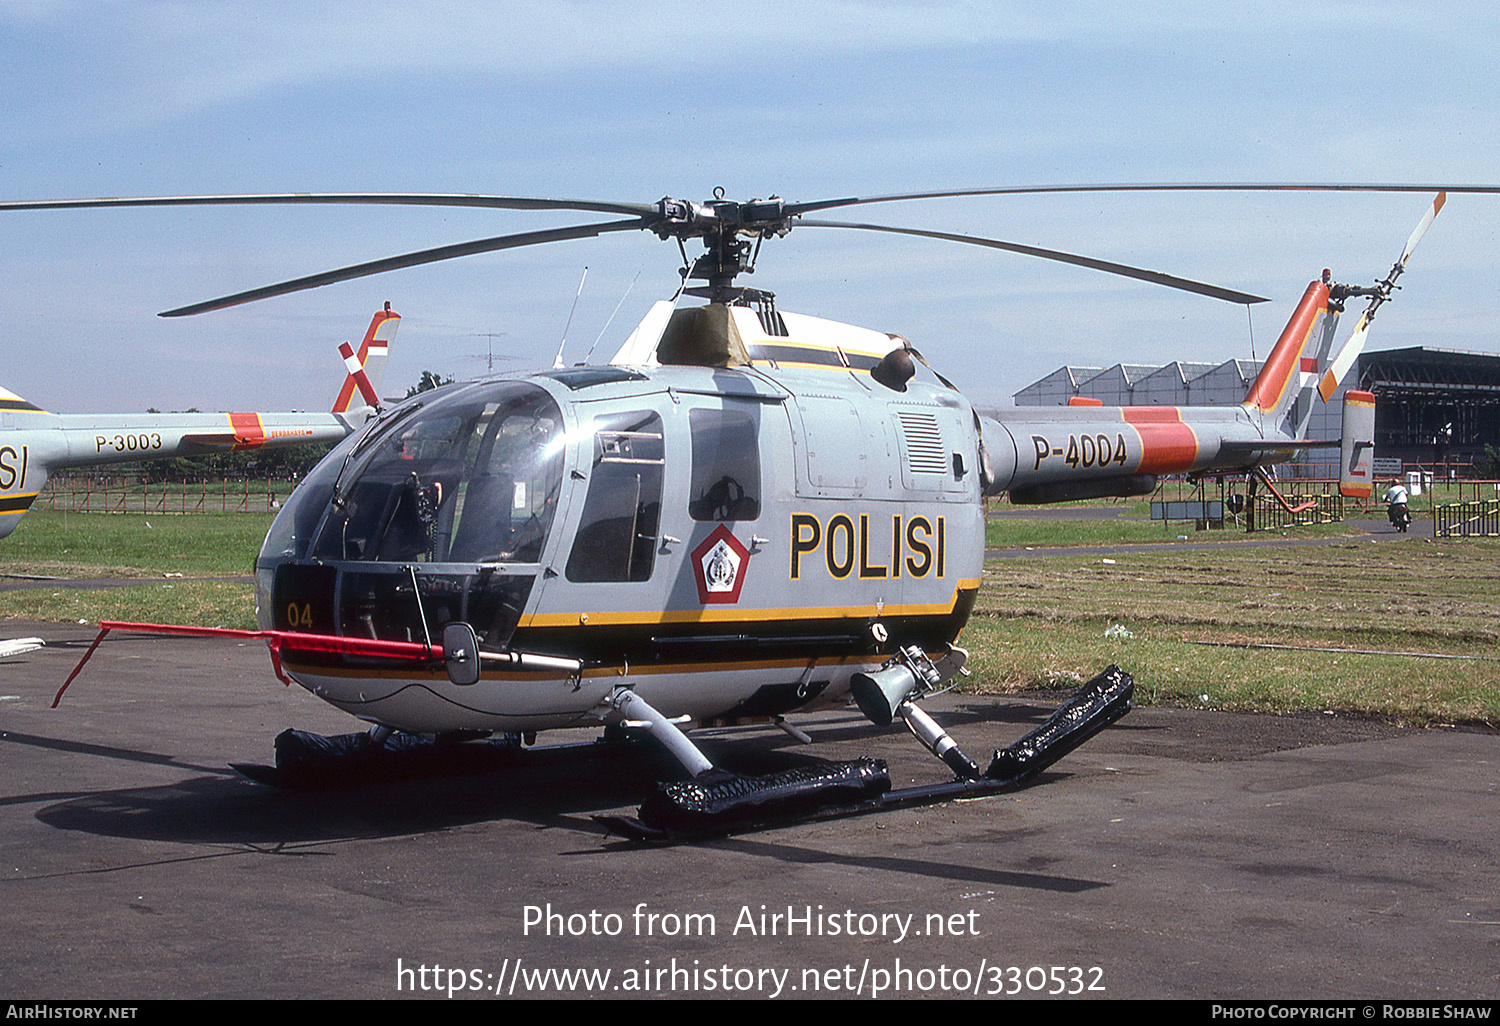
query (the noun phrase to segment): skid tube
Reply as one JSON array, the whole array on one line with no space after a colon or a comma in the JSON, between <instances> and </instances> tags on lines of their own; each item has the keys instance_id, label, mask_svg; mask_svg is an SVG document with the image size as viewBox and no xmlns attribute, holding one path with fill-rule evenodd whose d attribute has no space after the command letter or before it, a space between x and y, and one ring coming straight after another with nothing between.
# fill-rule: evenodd
<instances>
[{"instance_id":1,"label":"skid tube","mask_svg":"<svg viewBox=\"0 0 1500 1026\"><path fill-rule=\"evenodd\" d=\"M825 762L765 776L745 776L714 769L687 781L658 784L656 792L643 803L637 817L598 814L592 818L613 833L639 844L672 844L814 821L827 820L926 805L959 798L986 796L1024 788L1047 768L1131 710L1133 678L1112 665L1083 686L1037 728L1006 748L996 750L988 768L981 774L962 776L942 783L892 790L885 761L865 758L842 762Z\"/></svg>"}]
</instances>

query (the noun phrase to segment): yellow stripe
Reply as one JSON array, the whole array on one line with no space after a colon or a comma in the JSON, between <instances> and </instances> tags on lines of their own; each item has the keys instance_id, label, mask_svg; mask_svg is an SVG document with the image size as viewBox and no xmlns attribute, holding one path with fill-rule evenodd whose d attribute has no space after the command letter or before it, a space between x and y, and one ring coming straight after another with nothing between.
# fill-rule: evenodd
<instances>
[{"instance_id":1,"label":"yellow stripe","mask_svg":"<svg viewBox=\"0 0 1500 1026\"><path fill-rule=\"evenodd\" d=\"M957 605L959 593L979 589L980 579L958 580L952 597L945 606L941 603L876 606L862 605L843 607L797 607L774 609L700 608L684 610L667 610L643 614L639 611L535 614L521 619L517 628L589 625L651 625L687 623L758 622L793 619L808 620L906 616L939 615L950 613Z\"/></svg>"},{"instance_id":2,"label":"yellow stripe","mask_svg":"<svg viewBox=\"0 0 1500 1026\"><path fill-rule=\"evenodd\" d=\"M0 495L0 501L16 499L26 499L26 505L18 509L6 510L0 510L0 515L7 516L20 516L29 511L30 505L39 497L39 492L31 493L11 493Z\"/></svg>"},{"instance_id":3,"label":"yellow stripe","mask_svg":"<svg viewBox=\"0 0 1500 1026\"><path fill-rule=\"evenodd\" d=\"M644 664L629 672L620 664L590 667L580 674L584 678L655 676L706 672L719 673L735 671L784 669L801 672L814 660L819 668L842 666L880 666L884 660L878 656L841 656L828 658L777 659L712 662L689 662L674 664ZM427 669L414 665L398 668L368 668L324 667L295 660L287 652L283 656L283 667L310 676L345 678L410 680L417 679L446 680L446 671L440 667ZM574 675L565 670L525 670L507 669L482 673L482 679L490 681L528 683L544 680L570 679Z\"/></svg>"},{"instance_id":4,"label":"yellow stripe","mask_svg":"<svg viewBox=\"0 0 1500 1026\"><path fill-rule=\"evenodd\" d=\"M779 337L768 337L753 341L750 345L761 346L774 346L780 348L793 348L837 355L841 349L845 355L857 355L877 359L882 358L885 354L880 352L860 350L849 348L798 342Z\"/></svg>"},{"instance_id":5,"label":"yellow stripe","mask_svg":"<svg viewBox=\"0 0 1500 1026\"><path fill-rule=\"evenodd\" d=\"M838 372L862 374L870 374L869 369L819 363L806 363L797 361L774 360L758 358L751 361L752 365L767 366L773 366L779 369L803 369Z\"/></svg>"}]
</instances>

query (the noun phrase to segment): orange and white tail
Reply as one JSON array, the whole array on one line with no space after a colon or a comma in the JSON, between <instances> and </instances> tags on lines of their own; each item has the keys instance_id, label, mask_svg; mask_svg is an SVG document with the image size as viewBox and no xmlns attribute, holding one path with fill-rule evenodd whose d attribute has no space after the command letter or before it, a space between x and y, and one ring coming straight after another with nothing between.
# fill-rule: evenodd
<instances>
[{"instance_id":1,"label":"orange and white tail","mask_svg":"<svg viewBox=\"0 0 1500 1026\"><path fill-rule=\"evenodd\" d=\"M388 302L374 316L357 353L346 342L339 348L348 372L333 408L333 413L348 413L351 408L378 407L378 390L382 381L389 348L400 322L400 315L391 310ZM355 404L354 399L358 393L361 402Z\"/></svg>"},{"instance_id":2,"label":"orange and white tail","mask_svg":"<svg viewBox=\"0 0 1500 1026\"><path fill-rule=\"evenodd\" d=\"M1374 393L1350 388L1344 395L1342 416L1340 460L1340 491L1344 497L1368 499L1373 493L1373 465L1375 413L1376 398Z\"/></svg>"},{"instance_id":3,"label":"orange and white tail","mask_svg":"<svg viewBox=\"0 0 1500 1026\"><path fill-rule=\"evenodd\" d=\"M1272 351L1249 390L1243 405L1261 418L1267 429L1278 429L1289 437L1300 438L1304 436L1321 370L1326 366L1341 307L1331 301L1329 274L1325 271L1322 279L1310 283Z\"/></svg>"}]
</instances>

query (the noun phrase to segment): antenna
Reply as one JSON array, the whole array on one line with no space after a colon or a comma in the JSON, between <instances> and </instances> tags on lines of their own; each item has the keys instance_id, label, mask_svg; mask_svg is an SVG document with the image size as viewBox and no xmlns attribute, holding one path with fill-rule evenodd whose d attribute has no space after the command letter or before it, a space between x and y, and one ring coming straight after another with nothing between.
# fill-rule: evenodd
<instances>
[{"instance_id":1,"label":"antenna","mask_svg":"<svg viewBox=\"0 0 1500 1026\"><path fill-rule=\"evenodd\" d=\"M487 373L493 373L493 364L495 357L493 350L493 339L507 335L507 332L487 332L483 333L470 333L469 337L483 337L487 339L487 354L466 354L468 358L478 359L482 358L487 360ZM513 357L502 354L501 359L506 360L513 359Z\"/></svg>"},{"instance_id":2,"label":"antenna","mask_svg":"<svg viewBox=\"0 0 1500 1026\"><path fill-rule=\"evenodd\" d=\"M566 323L560 345L553 364L554 368L561 368L565 366L562 359L562 355L566 342L567 333L569 328L588 273L588 268L585 264L580 280L577 293Z\"/></svg>"},{"instance_id":3,"label":"antenna","mask_svg":"<svg viewBox=\"0 0 1500 1026\"><path fill-rule=\"evenodd\" d=\"M587 364L589 359L611 323L641 275L642 271L638 270L637 274L628 287L588 351L583 360L577 365L582 366Z\"/></svg>"}]
</instances>

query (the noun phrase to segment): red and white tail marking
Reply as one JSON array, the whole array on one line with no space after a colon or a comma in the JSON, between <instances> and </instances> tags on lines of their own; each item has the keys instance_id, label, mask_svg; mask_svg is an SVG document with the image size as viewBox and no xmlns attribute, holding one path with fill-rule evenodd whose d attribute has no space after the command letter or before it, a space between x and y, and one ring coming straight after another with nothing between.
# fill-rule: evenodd
<instances>
[{"instance_id":1,"label":"red and white tail marking","mask_svg":"<svg viewBox=\"0 0 1500 1026\"><path fill-rule=\"evenodd\" d=\"M340 354L344 361L349 378L355 383L366 404L371 407L378 407L379 400L368 378L364 369L349 343L345 342L340 344L339 349Z\"/></svg>"},{"instance_id":2,"label":"red and white tail marking","mask_svg":"<svg viewBox=\"0 0 1500 1026\"><path fill-rule=\"evenodd\" d=\"M1280 414L1297 394L1294 383L1300 386L1308 369L1303 354L1318 336L1318 329L1329 310L1330 287L1322 281L1315 281L1310 284L1245 398L1244 404L1265 415ZM1311 374L1316 375L1316 361L1312 360Z\"/></svg>"},{"instance_id":3,"label":"red and white tail marking","mask_svg":"<svg viewBox=\"0 0 1500 1026\"><path fill-rule=\"evenodd\" d=\"M383 374L384 363L400 322L400 315L391 310L389 303L375 314L354 358L365 378L364 386L359 383L352 370L347 375L333 408L334 413L345 413L350 409L355 393L359 393L365 404L372 406L377 405L376 397Z\"/></svg>"}]
</instances>

